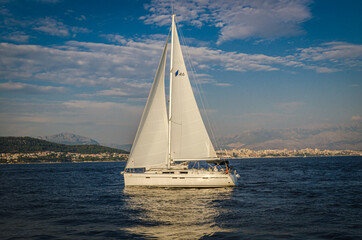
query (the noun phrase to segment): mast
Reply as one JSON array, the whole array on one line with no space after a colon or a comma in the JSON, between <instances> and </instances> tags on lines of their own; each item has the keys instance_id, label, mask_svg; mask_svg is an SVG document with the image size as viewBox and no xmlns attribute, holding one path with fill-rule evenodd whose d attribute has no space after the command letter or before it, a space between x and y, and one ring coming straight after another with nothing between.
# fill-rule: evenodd
<instances>
[{"instance_id":1,"label":"mast","mask_svg":"<svg viewBox=\"0 0 362 240\"><path fill-rule=\"evenodd\" d=\"M169 114L168 125L169 129L168 134L169 132L168 139L168 156L167 167L170 168L171 164L171 128L172 130L171 125L172 118L171 113L172 103L171 105L172 97L172 90L173 70L173 54L174 42L174 38L175 18L175 14L172 14L172 18L171 35L171 40L170 67L170 77L169 96Z\"/></svg>"}]
</instances>

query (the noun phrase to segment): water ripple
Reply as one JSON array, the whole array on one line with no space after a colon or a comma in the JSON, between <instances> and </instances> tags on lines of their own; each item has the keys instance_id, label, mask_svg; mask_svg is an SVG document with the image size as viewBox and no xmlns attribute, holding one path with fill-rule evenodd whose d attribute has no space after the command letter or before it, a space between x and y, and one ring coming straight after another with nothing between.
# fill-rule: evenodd
<instances>
[{"instance_id":1,"label":"water ripple","mask_svg":"<svg viewBox=\"0 0 362 240\"><path fill-rule=\"evenodd\" d=\"M362 163L362 157L341 157L335 158L252 159L232 160L234 167L241 175L240 184L233 188L203 189L145 188L124 188L122 176L118 173L124 168L124 163L42 164L26 165L0 165L0 239L361 239L362 233Z\"/></svg>"}]
</instances>

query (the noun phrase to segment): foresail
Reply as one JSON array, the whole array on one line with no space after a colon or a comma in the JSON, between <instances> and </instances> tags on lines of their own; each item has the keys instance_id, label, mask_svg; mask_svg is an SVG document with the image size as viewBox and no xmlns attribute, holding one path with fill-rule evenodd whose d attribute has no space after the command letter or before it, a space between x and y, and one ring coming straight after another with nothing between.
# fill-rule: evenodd
<instances>
[{"instance_id":1,"label":"foresail","mask_svg":"<svg viewBox=\"0 0 362 240\"><path fill-rule=\"evenodd\" d=\"M165 67L167 51L168 40L167 40L155 77L142 117L134 141L126 168L136 168L167 167L168 149L168 126L166 106L165 89L164 83L165 75Z\"/></svg>"},{"instance_id":2,"label":"foresail","mask_svg":"<svg viewBox=\"0 0 362 240\"><path fill-rule=\"evenodd\" d=\"M200 159L217 158L216 154L205 127L196 102L185 65L175 24L173 24L172 35L173 33L173 65L172 72L173 76L172 81L171 122L171 159Z\"/></svg>"}]
</instances>

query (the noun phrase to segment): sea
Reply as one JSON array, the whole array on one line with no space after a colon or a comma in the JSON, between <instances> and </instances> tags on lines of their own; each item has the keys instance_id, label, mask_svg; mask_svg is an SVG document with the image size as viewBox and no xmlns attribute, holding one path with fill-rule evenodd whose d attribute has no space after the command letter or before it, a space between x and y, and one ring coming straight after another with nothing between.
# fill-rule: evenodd
<instances>
[{"instance_id":1,"label":"sea","mask_svg":"<svg viewBox=\"0 0 362 240\"><path fill-rule=\"evenodd\" d=\"M125 166L125 162L37 164L0 165L0 239L362 239L362 157L312 157L308 158L284 158L231 160L231 165L240 173L239 186L226 188L192 189L157 188L125 188L121 172Z\"/></svg>"}]
</instances>

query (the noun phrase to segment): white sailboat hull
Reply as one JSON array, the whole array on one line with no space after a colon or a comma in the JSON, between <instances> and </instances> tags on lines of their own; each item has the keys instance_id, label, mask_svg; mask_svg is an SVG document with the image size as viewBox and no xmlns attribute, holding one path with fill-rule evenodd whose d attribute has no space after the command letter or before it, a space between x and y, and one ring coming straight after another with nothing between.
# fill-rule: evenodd
<instances>
[{"instance_id":1,"label":"white sailboat hull","mask_svg":"<svg viewBox=\"0 0 362 240\"><path fill-rule=\"evenodd\" d=\"M223 172L214 172L198 170L192 169L194 170L172 171L174 170L152 171L147 171L143 173L124 173L124 178L125 186L129 187L132 186L162 187L183 187L181 188L190 187L202 188L213 187L222 187L235 186L237 182L237 178L235 174L229 173L227 174Z\"/></svg>"}]
</instances>

